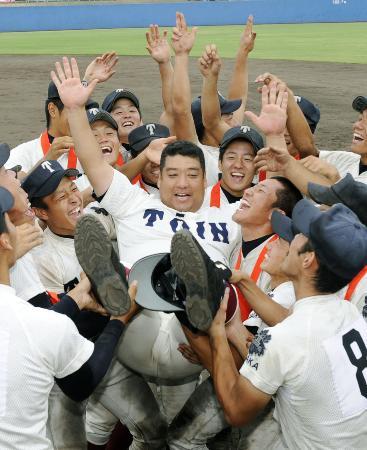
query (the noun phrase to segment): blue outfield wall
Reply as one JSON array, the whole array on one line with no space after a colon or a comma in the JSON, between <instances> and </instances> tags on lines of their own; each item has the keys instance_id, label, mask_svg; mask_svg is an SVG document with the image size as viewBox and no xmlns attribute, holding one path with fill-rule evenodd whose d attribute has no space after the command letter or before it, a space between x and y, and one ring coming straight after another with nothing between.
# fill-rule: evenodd
<instances>
[{"instance_id":1,"label":"blue outfield wall","mask_svg":"<svg viewBox=\"0 0 367 450\"><path fill-rule=\"evenodd\" d=\"M4 6L0 7L0 32L19 31L61 30L74 29L131 28L147 27L151 23L157 23L163 26L170 26L174 24L175 12L180 11L185 14L190 25L228 25L243 24L248 14L254 14L257 24L289 23L336 22L348 22L367 21L367 0L254 0L226 1L189 2L181 3L112 4L79 5L65 6L34 6L20 7Z\"/></svg>"}]
</instances>

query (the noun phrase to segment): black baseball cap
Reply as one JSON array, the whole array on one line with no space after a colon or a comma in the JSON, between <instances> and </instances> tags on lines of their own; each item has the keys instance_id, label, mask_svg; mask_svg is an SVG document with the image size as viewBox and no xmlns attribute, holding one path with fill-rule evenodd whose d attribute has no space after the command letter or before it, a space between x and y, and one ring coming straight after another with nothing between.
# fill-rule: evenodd
<instances>
[{"instance_id":1,"label":"black baseball cap","mask_svg":"<svg viewBox=\"0 0 367 450\"><path fill-rule=\"evenodd\" d=\"M333 273L349 281L353 279L367 263L367 227L360 222L358 218L349 208L342 204L337 204L325 212L320 211L311 201L304 199L298 202L294 208L292 214L291 225L289 219L275 211L272 213L272 223L273 231L283 238L292 233L300 232L308 237L320 261ZM277 218L273 221L273 214Z\"/></svg>"},{"instance_id":2,"label":"black baseball cap","mask_svg":"<svg viewBox=\"0 0 367 450\"><path fill-rule=\"evenodd\" d=\"M185 289L182 282L181 283L172 268L169 253L159 253L142 258L133 265L129 273L129 283L137 279L138 287L136 299L136 303L146 309L157 311L172 312L185 310L184 303L186 296Z\"/></svg>"},{"instance_id":3,"label":"black baseball cap","mask_svg":"<svg viewBox=\"0 0 367 450\"><path fill-rule=\"evenodd\" d=\"M133 157L135 157L149 145L151 141L161 138L166 138L170 136L170 131L166 126L156 123L149 123L138 127L130 132L128 136L128 139L130 147L130 151Z\"/></svg>"},{"instance_id":4,"label":"black baseball cap","mask_svg":"<svg viewBox=\"0 0 367 450\"><path fill-rule=\"evenodd\" d=\"M87 115L89 123L90 124L91 124L99 120L103 121L109 124L113 129L117 131L118 129L118 125L114 118L106 111L102 109L93 107L94 108L91 108L87 109Z\"/></svg>"},{"instance_id":5,"label":"black baseball cap","mask_svg":"<svg viewBox=\"0 0 367 450\"><path fill-rule=\"evenodd\" d=\"M8 161L10 154L10 148L8 144L6 143L0 143L0 168L4 166L4 164Z\"/></svg>"},{"instance_id":6,"label":"black baseball cap","mask_svg":"<svg viewBox=\"0 0 367 450\"><path fill-rule=\"evenodd\" d=\"M53 100L59 99L60 101L60 98L57 87L53 81L52 80L49 84L48 89L48 93L47 100ZM98 102L97 102L92 99L88 99L86 104L85 107L86 109L93 108L98 108L99 106Z\"/></svg>"},{"instance_id":7,"label":"black baseball cap","mask_svg":"<svg viewBox=\"0 0 367 450\"><path fill-rule=\"evenodd\" d=\"M4 214L10 210L13 207L14 203L14 199L11 193L6 189L2 187L0 187L0 233L4 232L6 229Z\"/></svg>"},{"instance_id":8,"label":"black baseball cap","mask_svg":"<svg viewBox=\"0 0 367 450\"><path fill-rule=\"evenodd\" d=\"M132 102L139 112L140 116L141 115L140 108L140 104L138 99L135 95L135 94L130 91L120 88L122 89L116 89L106 96L102 104L102 109L110 113L111 112L116 101L123 98L129 99Z\"/></svg>"},{"instance_id":9,"label":"black baseball cap","mask_svg":"<svg viewBox=\"0 0 367 450\"><path fill-rule=\"evenodd\" d=\"M201 101L201 96L198 96L191 104L191 110L194 121L195 126L197 135L200 137L204 129L202 118ZM221 114L230 114L234 112L239 109L242 103L242 99L230 100L226 99L219 91L218 95L220 106Z\"/></svg>"},{"instance_id":10,"label":"black baseball cap","mask_svg":"<svg viewBox=\"0 0 367 450\"><path fill-rule=\"evenodd\" d=\"M318 203L331 206L337 203L342 203L352 210L358 217L361 222L367 226L367 186L363 183L356 181L349 172L346 176L330 187L316 184L314 183L308 183L308 192L311 198Z\"/></svg>"},{"instance_id":11,"label":"black baseball cap","mask_svg":"<svg viewBox=\"0 0 367 450\"><path fill-rule=\"evenodd\" d=\"M310 101L304 97L295 95L294 97L296 101L308 123L312 133L314 133L320 119L320 111L318 107L316 106Z\"/></svg>"},{"instance_id":12,"label":"black baseball cap","mask_svg":"<svg viewBox=\"0 0 367 450\"><path fill-rule=\"evenodd\" d=\"M367 97L362 96L358 96L353 100L352 105L353 109L361 113L367 109Z\"/></svg>"},{"instance_id":13,"label":"black baseball cap","mask_svg":"<svg viewBox=\"0 0 367 450\"><path fill-rule=\"evenodd\" d=\"M228 129L225 133L222 139L219 149L220 159L222 157L226 149L231 142L238 139L242 139L248 142L253 146L254 151L255 155L260 149L264 147L264 143L261 135L254 129L247 126L239 126Z\"/></svg>"},{"instance_id":14,"label":"black baseball cap","mask_svg":"<svg viewBox=\"0 0 367 450\"><path fill-rule=\"evenodd\" d=\"M39 165L23 180L22 185L23 190L27 193L30 201L35 198L40 198L52 194L58 187L63 177L76 177L80 175L79 171L76 169L64 169L59 162L52 160L47 160Z\"/></svg>"}]
</instances>

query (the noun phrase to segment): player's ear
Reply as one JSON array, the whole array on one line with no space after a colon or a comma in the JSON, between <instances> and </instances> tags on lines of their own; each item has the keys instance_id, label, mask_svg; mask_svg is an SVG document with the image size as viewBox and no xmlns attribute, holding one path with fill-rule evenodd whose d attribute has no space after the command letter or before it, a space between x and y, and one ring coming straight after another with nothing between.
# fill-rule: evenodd
<instances>
[{"instance_id":1,"label":"player's ear","mask_svg":"<svg viewBox=\"0 0 367 450\"><path fill-rule=\"evenodd\" d=\"M48 219L48 213L46 209L36 207L32 207L33 210L37 218L43 220L43 221L47 221Z\"/></svg>"},{"instance_id":2,"label":"player's ear","mask_svg":"<svg viewBox=\"0 0 367 450\"><path fill-rule=\"evenodd\" d=\"M3 250L12 250L13 248L10 241L9 234L5 232L4 232L0 234L0 248Z\"/></svg>"},{"instance_id":3,"label":"player's ear","mask_svg":"<svg viewBox=\"0 0 367 450\"><path fill-rule=\"evenodd\" d=\"M157 185L158 189L160 188L161 180L161 172L159 172L159 176L157 181Z\"/></svg>"}]
</instances>

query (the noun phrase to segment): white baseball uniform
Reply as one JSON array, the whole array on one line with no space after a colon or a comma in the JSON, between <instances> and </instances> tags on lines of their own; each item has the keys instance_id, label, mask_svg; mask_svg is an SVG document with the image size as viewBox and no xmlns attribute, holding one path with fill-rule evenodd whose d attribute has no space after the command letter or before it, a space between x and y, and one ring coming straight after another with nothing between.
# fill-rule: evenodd
<instances>
[{"instance_id":1,"label":"white baseball uniform","mask_svg":"<svg viewBox=\"0 0 367 450\"><path fill-rule=\"evenodd\" d=\"M89 358L93 351L93 344L82 337L71 320L65 316L39 308L35 308L17 297L13 288L0 284L0 448L10 450L50 450L54 447L46 436L46 425L48 413L48 397L54 382L54 377L63 378L78 370Z\"/></svg>"},{"instance_id":2,"label":"white baseball uniform","mask_svg":"<svg viewBox=\"0 0 367 450\"><path fill-rule=\"evenodd\" d=\"M342 179L348 172L355 178L359 175L359 168L360 156L350 151L337 151L319 150L319 158L333 165L338 171Z\"/></svg>"},{"instance_id":3,"label":"white baseball uniform","mask_svg":"<svg viewBox=\"0 0 367 450\"><path fill-rule=\"evenodd\" d=\"M366 422L367 418L367 383L366 379L367 357L367 325L354 305L340 299L337 295L320 295L297 300L294 306L293 314L274 327L263 329L256 337L250 348L248 356L240 371L255 387L264 392L274 396L275 404L275 419L279 422L282 434L274 447L296 449L360 449L365 448L367 440Z\"/></svg>"}]
</instances>

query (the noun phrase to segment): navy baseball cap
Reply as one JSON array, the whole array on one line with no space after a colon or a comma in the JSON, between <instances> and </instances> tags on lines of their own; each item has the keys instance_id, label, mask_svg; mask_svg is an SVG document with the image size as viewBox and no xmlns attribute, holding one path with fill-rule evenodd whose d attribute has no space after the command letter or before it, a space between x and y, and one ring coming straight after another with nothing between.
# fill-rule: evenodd
<instances>
[{"instance_id":1,"label":"navy baseball cap","mask_svg":"<svg viewBox=\"0 0 367 450\"><path fill-rule=\"evenodd\" d=\"M0 187L0 233L6 231L6 228L4 214L10 210L13 207L14 203L14 199L11 193L6 189L2 187Z\"/></svg>"},{"instance_id":2,"label":"navy baseball cap","mask_svg":"<svg viewBox=\"0 0 367 450\"><path fill-rule=\"evenodd\" d=\"M52 194L58 187L63 177L77 177L81 173L76 169L64 169L59 162L53 160L49 161L47 160L39 165L23 180L22 185L23 190L27 193L30 201L35 198L40 198Z\"/></svg>"},{"instance_id":3,"label":"navy baseball cap","mask_svg":"<svg viewBox=\"0 0 367 450\"><path fill-rule=\"evenodd\" d=\"M360 272L367 262L367 227L361 223L356 215L347 207L339 203L325 212L320 211L311 201L304 199L297 203L292 213L292 232L299 232L308 237L319 259L330 271L343 278L350 281ZM284 215L282 219L279 214L276 221L272 221L273 231L281 237L285 236L284 229L289 234L289 221Z\"/></svg>"},{"instance_id":4,"label":"navy baseball cap","mask_svg":"<svg viewBox=\"0 0 367 450\"><path fill-rule=\"evenodd\" d=\"M10 148L8 144L6 143L0 143L0 168L4 166L4 164L8 161L10 154Z\"/></svg>"},{"instance_id":5,"label":"navy baseball cap","mask_svg":"<svg viewBox=\"0 0 367 450\"><path fill-rule=\"evenodd\" d=\"M226 149L231 142L238 139L242 139L248 142L253 146L254 151L255 155L260 149L264 147L264 143L261 135L254 129L247 126L239 126L237 127L233 127L226 131L223 137L219 149L220 157L221 159Z\"/></svg>"},{"instance_id":6,"label":"navy baseball cap","mask_svg":"<svg viewBox=\"0 0 367 450\"><path fill-rule=\"evenodd\" d=\"M49 84L48 89L48 93L47 100L58 99L60 100L60 98L57 87L53 81L52 80ZM86 104L85 107L86 109L93 108L98 108L99 106L98 102L95 101L91 99L88 99Z\"/></svg>"},{"instance_id":7,"label":"navy baseball cap","mask_svg":"<svg viewBox=\"0 0 367 450\"><path fill-rule=\"evenodd\" d=\"M352 105L353 109L361 113L367 109L367 97L362 96L358 96L353 100Z\"/></svg>"},{"instance_id":8,"label":"navy baseball cap","mask_svg":"<svg viewBox=\"0 0 367 450\"><path fill-rule=\"evenodd\" d=\"M204 129L202 118L201 101L201 96L198 96L191 104L191 110L194 121L195 126L197 135L200 137ZM242 103L242 99L230 100L226 99L219 91L218 95L220 106L221 114L230 114L234 112L239 109Z\"/></svg>"},{"instance_id":9,"label":"navy baseball cap","mask_svg":"<svg viewBox=\"0 0 367 450\"><path fill-rule=\"evenodd\" d=\"M156 123L149 123L138 127L130 132L128 136L128 139L130 147L130 151L133 157L135 157L149 145L151 141L161 138L166 138L170 136L170 131L166 126Z\"/></svg>"},{"instance_id":10,"label":"navy baseball cap","mask_svg":"<svg viewBox=\"0 0 367 450\"><path fill-rule=\"evenodd\" d=\"M349 173L332 186L325 186L312 183L308 183L308 192L311 198L318 203L331 206L337 203L342 203L352 210L363 224L367 226L367 186L363 183L356 181L350 173Z\"/></svg>"},{"instance_id":11,"label":"navy baseball cap","mask_svg":"<svg viewBox=\"0 0 367 450\"><path fill-rule=\"evenodd\" d=\"M142 258L133 265L129 273L129 283L135 280L138 282L138 287L136 299L136 303L146 309L157 311L172 312L185 310L184 303L186 296L185 289L182 282L181 283L172 268L169 253L159 253Z\"/></svg>"},{"instance_id":12,"label":"navy baseball cap","mask_svg":"<svg viewBox=\"0 0 367 450\"><path fill-rule=\"evenodd\" d=\"M138 110L140 115L141 115L140 108L140 104L138 98L132 92L125 89L116 89L106 96L102 104L102 109L110 113L112 110L114 105L117 100L125 98L130 100Z\"/></svg>"},{"instance_id":13,"label":"navy baseball cap","mask_svg":"<svg viewBox=\"0 0 367 450\"><path fill-rule=\"evenodd\" d=\"M106 111L102 109L93 107L94 108L91 108L87 109L87 115L89 123L90 124L91 124L97 121L103 121L109 124L113 129L117 131L118 129L118 125L114 118Z\"/></svg>"},{"instance_id":14,"label":"navy baseball cap","mask_svg":"<svg viewBox=\"0 0 367 450\"><path fill-rule=\"evenodd\" d=\"M281 238L290 243L294 238L295 234L297 234L296 230L293 229L293 223L291 219L284 214L277 210L273 210L271 217L271 222L272 230Z\"/></svg>"},{"instance_id":15,"label":"navy baseball cap","mask_svg":"<svg viewBox=\"0 0 367 450\"><path fill-rule=\"evenodd\" d=\"M312 133L314 133L320 119L320 111L318 107L317 107L310 101L304 97L295 95L294 97L296 101L308 123Z\"/></svg>"}]
</instances>

